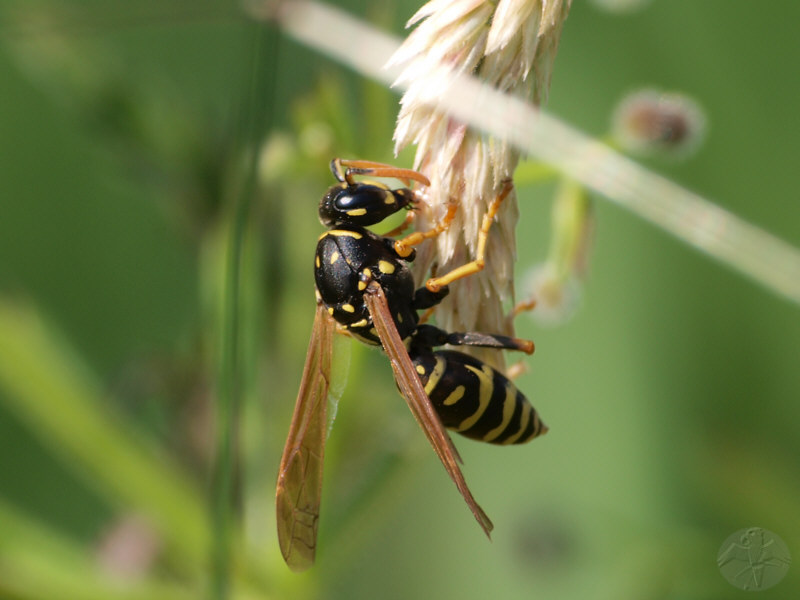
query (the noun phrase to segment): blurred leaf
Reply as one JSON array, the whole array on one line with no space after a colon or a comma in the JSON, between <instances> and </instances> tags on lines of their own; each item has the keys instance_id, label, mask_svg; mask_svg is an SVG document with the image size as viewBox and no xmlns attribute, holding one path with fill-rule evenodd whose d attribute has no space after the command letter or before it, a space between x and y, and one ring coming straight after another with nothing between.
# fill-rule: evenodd
<instances>
[{"instance_id":1,"label":"blurred leaf","mask_svg":"<svg viewBox=\"0 0 800 600\"><path fill-rule=\"evenodd\" d=\"M196 487L167 456L157 449L153 442L112 411L98 383L86 367L33 308L3 300L0 304L0 386L6 393L1 396L9 402L9 406L54 453L93 487L106 496L112 505L135 507L151 519L182 567L195 569L204 562L209 543L208 532L202 497Z\"/></svg>"},{"instance_id":2,"label":"blurred leaf","mask_svg":"<svg viewBox=\"0 0 800 600\"><path fill-rule=\"evenodd\" d=\"M123 600L187 600L197 597L197 592L184 585L174 581L145 578L128 579L116 577L101 569L95 554L29 518L0 500L0 530L3 534L0 538L0 596L41 600L64 598L87 600L106 600L111 597Z\"/></svg>"}]
</instances>

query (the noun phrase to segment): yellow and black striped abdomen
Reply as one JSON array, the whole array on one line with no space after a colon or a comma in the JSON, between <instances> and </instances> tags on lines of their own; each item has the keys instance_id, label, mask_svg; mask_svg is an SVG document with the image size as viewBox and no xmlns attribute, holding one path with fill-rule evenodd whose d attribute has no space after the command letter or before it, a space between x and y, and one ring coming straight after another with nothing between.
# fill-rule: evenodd
<instances>
[{"instance_id":1,"label":"yellow and black striped abdomen","mask_svg":"<svg viewBox=\"0 0 800 600\"><path fill-rule=\"evenodd\" d=\"M502 445L524 443L548 431L529 401L508 378L482 361L458 351L444 350L435 352L422 352L411 356L413 362L426 391L442 421L444 426L472 439Z\"/></svg>"}]
</instances>

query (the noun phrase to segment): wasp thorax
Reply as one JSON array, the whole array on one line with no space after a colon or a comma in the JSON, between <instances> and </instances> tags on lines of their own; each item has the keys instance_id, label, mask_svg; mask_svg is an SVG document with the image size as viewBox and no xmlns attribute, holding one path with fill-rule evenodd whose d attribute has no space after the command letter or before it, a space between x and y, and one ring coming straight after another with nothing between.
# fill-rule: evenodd
<instances>
[{"instance_id":1,"label":"wasp thorax","mask_svg":"<svg viewBox=\"0 0 800 600\"><path fill-rule=\"evenodd\" d=\"M365 226L376 224L410 204L414 197L412 192L408 189L403 188L396 190L377 184L356 183L351 185L343 184L332 186L322 198L319 208L319 217L324 226L330 227L342 224Z\"/></svg>"}]
</instances>

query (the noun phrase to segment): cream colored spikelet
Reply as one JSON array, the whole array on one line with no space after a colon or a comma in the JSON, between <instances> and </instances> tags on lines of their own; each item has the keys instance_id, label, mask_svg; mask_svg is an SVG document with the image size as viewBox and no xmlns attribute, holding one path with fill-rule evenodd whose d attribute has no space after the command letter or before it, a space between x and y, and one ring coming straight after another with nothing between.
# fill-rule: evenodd
<instances>
[{"instance_id":1,"label":"cream colored spikelet","mask_svg":"<svg viewBox=\"0 0 800 600\"><path fill-rule=\"evenodd\" d=\"M474 0L433 0L424 5L407 23L416 27L390 61L405 68L398 81L409 86L402 99L395 134L396 152L411 143L417 146L414 167L432 180L416 225L421 229L429 228L445 215L448 203L459 205L453 225L433 242L421 245L414 270L421 284L432 267L440 275L475 258L479 228L490 203L512 177L520 154L503 140L494 139L466 127L430 105L425 99L448 93L448 85L454 75L473 74L499 90L540 103L546 97L558 40L572 0L500 0L496 3ZM486 267L482 272L453 283L450 296L436 312L439 325L450 331L479 331L512 334L513 325L507 317L504 302L514 297L515 230L518 218L516 195L513 190L501 205L486 245ZM496 352L489 355L495 364L502 361Z\"/></svg>"}]
</instances>

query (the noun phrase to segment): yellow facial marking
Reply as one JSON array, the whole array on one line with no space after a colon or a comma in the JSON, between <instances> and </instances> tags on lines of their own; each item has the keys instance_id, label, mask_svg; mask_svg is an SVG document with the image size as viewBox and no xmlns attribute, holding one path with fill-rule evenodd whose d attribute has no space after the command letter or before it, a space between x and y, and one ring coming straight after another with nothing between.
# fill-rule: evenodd
<instances>
[{"instance_id":1,"label":"yellow facial marking","mask_svg":"<svg viewBox=\"0 0 800 600\"><path fill-rule=\"evenodd\" d=\"M327 309L329 314L332 315L334 314L334 309L332 307L328 307L328 309Z\"/></svg>"},{"instance_id":2,"label":"yellow facial marking","mask_svg":"<svg viewBox=\"0 0 800 600\"><path fill-rule=\"evenodd\" d=\"M469 417L462 421L456 429L458 431L465 431L472 427L481 417L487 408L493 392L493 373L491 367L484 364L480 370L470 365L465 365L465 367L475 374L479 380L479 405L476 411Z\"/></svg>"},{"instance_id":3,"label":"yellow facial marking","mask_svg":"<svg viewBox=\"0 0 800 600\"><path fill-rule=\"evenodd\" d=\"M372 278L372 273L370 269L369 268L365 268L362 272L365 278L370 279Z\"/></svg>"},{"instance_id":4,"label":"yellow facial marking","mask_svg":"<svg viewBox=\"0 0 800 600\"><path fill-rule=\"evenodd\" d=\"M449 406L454 404L460 400L464 396L465 392L465 386L460 385L456 387L456 389L444 400L443 404Z\"/></svg>"},{"instance_id":5,"label":"yellow facial marking","mask_svg":"<svg viewBox=\"0 0 800 600\"><path fill-rule=\"evenodd\" d=\"M395 269L395 265L387 261L381 260L378 264L379 272L386 274L390 274L394 273Z\"/></svg>"},{"instance_id":6,"label":"yellow facial marking","mask_svg":"<svg viewBox=\"0 0 800 600\"><path fill-rule=\"evenodd\" d=\"M357 285L358 289L358 290L363 291L365 288L366 290L367 285L365 281L359 281Z\"/></svg>"},{"instance_id":7,"label":"yellow facial marking","mask_svg":"<svg viewBox=\"0 0 800 600\"><path fill-rule=\"evenodd\" d=\"M349 216L361 216L366 214L367 210L364 208L357 208L359 209L354 209L347 211L346 211Z\"/></svg>"},{"instance_id":8,"label":"yellow facial marking","mask_svg":"<svg viewBox=\"0 0 800 600\"><path fill-rule=\"evenodd\" d=\"M339 254L338 251L334 251L331 255L330 260L330 264L334 264L338 259L339 258Z\"/></svg>"},{"instance_id":9,"label":"yellow facial marking","mask_svg":"<svg viewBox=\"0 0 800 600\"><path fill-rule=\"evenodd\" d=\"M354 313L355 309L352 305L348 303L349 304L343 304L341 307L342 310L349 313Z\"/></svg>"}]
</instances>

